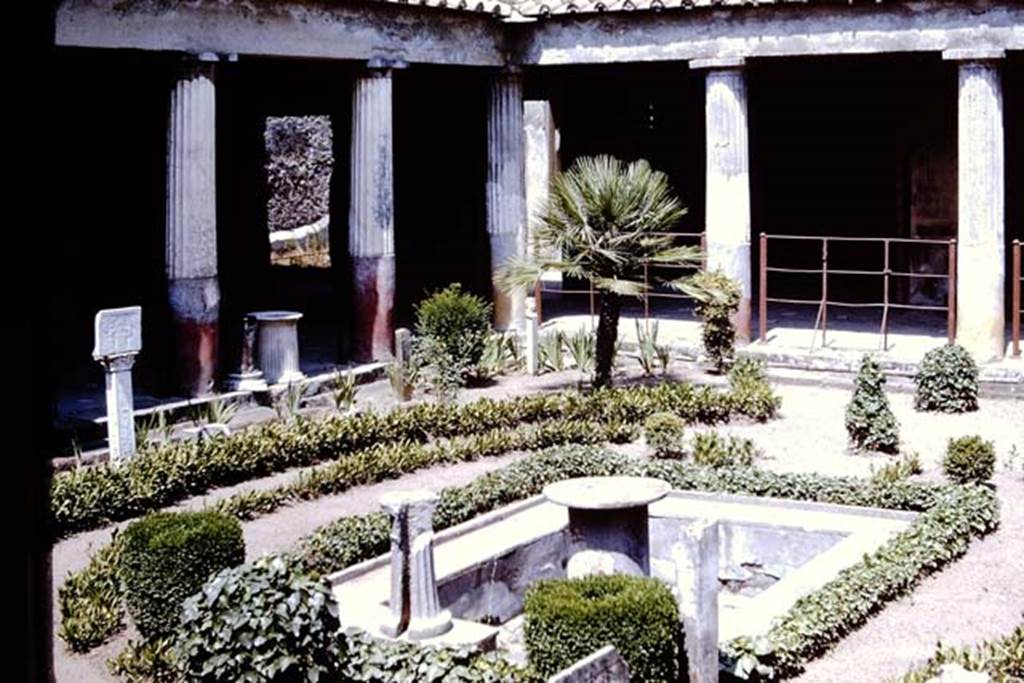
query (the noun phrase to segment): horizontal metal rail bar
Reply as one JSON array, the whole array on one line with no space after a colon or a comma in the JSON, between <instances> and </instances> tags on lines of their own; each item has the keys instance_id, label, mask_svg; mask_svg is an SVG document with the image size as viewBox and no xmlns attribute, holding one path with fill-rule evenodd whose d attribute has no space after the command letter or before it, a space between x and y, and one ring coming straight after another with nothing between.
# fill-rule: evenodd
<instances>
[{"instance_id":1,"label":"horizontal metal rail bar","mask_svg":"<svg viewBox=\"0 0 1024 683\"><path fill-rule=\"evenodd\" d=\"M906 238L876 237L821 236L807 235L784 235L770 234L765 236L768 239L801 240L856 242L875 243L901 243L931 245L947 245L950 240L932 239Z\"/></svg>"}]
</instances>

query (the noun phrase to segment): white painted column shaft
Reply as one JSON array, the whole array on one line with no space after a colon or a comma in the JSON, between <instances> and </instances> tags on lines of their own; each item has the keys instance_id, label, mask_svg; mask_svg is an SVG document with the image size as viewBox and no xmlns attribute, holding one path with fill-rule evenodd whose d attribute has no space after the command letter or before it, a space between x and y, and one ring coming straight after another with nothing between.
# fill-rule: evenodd
<instances>
[{"instance_id":1,"label":"white painted column shaft","mask_svg":"<svg viewBox=\"0 0 1024 683\"><path fill-rule=\"evenodd\" d=\"M526 172L525 189L527 208L527 249L531 249L534 242L533 235L539 216L548 201L551 182L558 171L558 148L557 131L550 102L545 100L537 100L524 102L524 130L526 150ZM553 271L545 274L543 279L561 283L561 272ZM555 258L557 254L544 253L534 255L543 258Z\"/></svg>"},{"instance_id":2,"label":"white painted column shaft","mask_svg":"<svg viewBox=\"0 0 1024 683\"><path fill-rule=\"evenodd\" d=\"M488 157L488 169L486 183L486 215L493 273L511 257L525 255L527 213L526 208L524 119L523 91L521 74L509 68L494 77L490 91L487 135ZM522 294L511 296L494 287L495 324L498 329L523 329L524 298Z\"/></svg>"},{"instance_id":3,"label":"white painted column shaft","mask_svg":"<svg viewBox=\"0 0 1024 683\"><path fill-rule=\"evenodd\" d=\"M741 291L740 308L734 319L738 339L750 339L751 291L750 235L751 231L746 81L741 61L734 66L710 68L706 74L706 217L707 267L711 270L719 269L739 284Z\"/></svg>"},{"instance_id":4,"label":"white painted column shaft","mask_svg":"<svg viewBox=\"0 0 1024 683\"><path fill-rule=\"evenodd\" d=\"M166 232L166 268L170 306L174 317L179 384L190 396L209 392L215 378L220 296L218 278L216 207L216 111L212 61L193 61L186 64L171 93L167 153ZM216 60L215 56L204 56L199 59Z\"/></svg>"},{"instance_id":5,"label":"white painted column shaft","mask_svg":"<svg viewBox=\"0 0 1024 683\"><path fill-rule=\"evenodd\" d=\"M393 339L393 317L395 285L393 156L392 70L372 65L355 79L353 90L349 228L348 246L353 265L355 305L355 354L361 360L381 360L391 356Z\"/></svg>"},{"instance_id":6,"label":"white painted column shaft","mask_svg":"<svg viewBox=\"0 0 1024 683\"><path fill-rule=\"evenodd\" d=\"M958 292L957 339L980 363L1002 358L1004 351L1004 283L1005 271L1004 248L1004 184L1005 180L1003 102L999 72L995 61L970 60L959 63L958 128L958 231L957 286Z\"/></svg>"},{"instance_id":7,"label":"white painted column shaft","mask_svg":"<svg viewBox=\"0 0 1024 683\"><path fill-rule=\"evenodd\" d=\"M132 368L135 358L132 353L103 359L105 370L105 391L108 425L108 441L111 462L117 463L129 459L135 455L136 447L132 380Z\"/></svg>"}]
</instances>

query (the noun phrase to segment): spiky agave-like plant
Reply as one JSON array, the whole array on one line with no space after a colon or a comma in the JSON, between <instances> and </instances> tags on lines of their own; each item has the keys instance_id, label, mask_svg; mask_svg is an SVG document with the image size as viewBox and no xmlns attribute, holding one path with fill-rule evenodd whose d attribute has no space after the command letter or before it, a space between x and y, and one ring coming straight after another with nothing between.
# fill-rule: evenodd
<instances>
[{"instance_id":1,"label":"spiky agave-like plant","mask_svg":"<svg viewBox=\"0 0 1024 683\"><path fill-rule=\"evenodd\" d=\"M609 386L623 297L642 295L649 286L644 280L644 266L649 264L697 265L702 261L699 247L675 246L670 231L687 211L672 191L665 174L655 170L644 160L626 163L609 156L582 157L566 172L553 178L548 200L539 213L529 257L508 261L497 275L497 284L507 290L520 290L534 286L544 271L558 271L567 276L589 280L597 291L598 315L594 386ZM674 279L661 278L660 282L693 295L698 291L686 276Z\"/></svg>"}]
</instances>

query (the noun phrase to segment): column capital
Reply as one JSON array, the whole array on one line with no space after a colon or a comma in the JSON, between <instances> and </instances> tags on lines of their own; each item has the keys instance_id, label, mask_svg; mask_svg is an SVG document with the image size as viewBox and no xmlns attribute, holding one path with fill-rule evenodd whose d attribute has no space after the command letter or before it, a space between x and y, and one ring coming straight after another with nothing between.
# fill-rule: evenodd
<instances>
[{"instance_id":1,"label":"column capital","mask_svg":"<svg viewBox=\"0 0 1024 683\"><path fill-rule=\"evenodd\" d=\"M942 58L947 61L970 62L984 62L1001 60L1005 58L1005 50L996 48L956 48L942 51Z\"/></svg>"},{"instance_id":2,"label":"column capital","mask_svg":"<svg viewBox=\"0 0 1024 683\"><path fill-rule=\"evenodd\" d=\"M733 56L735 57L719 57L690 60L688 64L690 69L697 70L712 70L735 69L742 69L745 65L745 57Z\"/></svg>"},{"instance_id":3,"label":"column capital","mask_svg":"<svg viewBox=\"0 0 1024 683\"><path fill-rule=\"evenodd\" d=\"M376 56L369 59L365 64L365 71L370 75L380 77L390 77L392 70L408 68L408 64L405 60L399 57Z\"/></svg>"}]
</instances>

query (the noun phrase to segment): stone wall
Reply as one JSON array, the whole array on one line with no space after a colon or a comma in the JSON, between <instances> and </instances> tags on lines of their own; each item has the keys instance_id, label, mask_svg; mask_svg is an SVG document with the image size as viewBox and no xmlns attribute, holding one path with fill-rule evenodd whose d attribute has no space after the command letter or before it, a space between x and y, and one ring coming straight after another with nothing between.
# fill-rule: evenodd
<instances>
[{"instance_id":1,"label":"stone wall","mask_svg":"<svg viewBox=\"0 0 1024 683\"><path fill-rule=\"evenodd\" d=\"M268 202L268 231L292 230L315 223L329 213L329 186L333 167L332 134L330 116L302 116L298 117L268 117L266 124L265 137L267 152Z\"/></svg>"}]
</instances>

